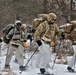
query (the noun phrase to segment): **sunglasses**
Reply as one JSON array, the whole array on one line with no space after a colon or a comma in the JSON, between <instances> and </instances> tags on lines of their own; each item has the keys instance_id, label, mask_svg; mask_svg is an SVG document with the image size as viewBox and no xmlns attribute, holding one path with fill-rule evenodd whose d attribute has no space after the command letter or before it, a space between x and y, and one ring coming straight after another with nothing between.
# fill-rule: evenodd
<instances>
[{"instance_id":1,"label":"sunglasses","mask_svg":"<svg viewBox=\"0 0 76 75\"><path fill-rule=\"evenodd\" d=\"M51 19L55 21L57 20L55 19Z\"/></svg>"}]
</instances>

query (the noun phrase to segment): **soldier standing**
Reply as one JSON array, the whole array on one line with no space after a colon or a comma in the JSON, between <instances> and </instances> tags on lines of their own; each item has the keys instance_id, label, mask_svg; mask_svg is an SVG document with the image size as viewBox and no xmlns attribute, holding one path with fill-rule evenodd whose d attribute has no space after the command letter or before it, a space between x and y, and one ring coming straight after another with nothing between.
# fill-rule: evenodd
<instances>
[{"instance_id":1,"label":"soldier standing","mask_svg":"<svg viewBox=\"0 0 76 75\"><path fill-rule=\"evenodd\" d=\"M9 49L6 57L5 68L8 68L6 67L10 68L10 62L13 55L14 51L16 52L16 57L18 61L19 65L19 69L22 71L25 70L25 66L23 66L24 62L23 57L22 53L23 55L22 45L21 38L22 40L21 35L22 35L21 30L21 26L22 24L20 20L16 20L18 21L15 21L15 28L11 30L7 36L6 35L7 39L10 39L11 36L12 38L11 42L10 40ZM12 35L13 35L13 36L12 37Z\"/></svg>"},{"instance_id":2,"label":"soldier standing","mask_svg":"<svg viewBox=\"0 0 76 75\"><path fill-rule=\"evenodd\" d=\"M37 43L39 47L38 51L39 49L39 54L37 60L37 64L36 64L39 69L40 67L40 70L41 74L50 75L50 74L51 73L47 72L47 68L51 68L50 67L49 63L51 60L52 46L56 45L54 44L55 40L55 36L59 34L60 36L60 32L58 26L55 24L56 18L57 17L56 14L52 13L49 13L47 16L47 20L46 20L40 24L37 28L37 29L34 34L34 39ZM39 61L43 60L42 61L42 62Z\"/></svg>"},{"instance_id":3,"label":"soldier standing","mask_svg":"<svg viewBox=\"0 0 76 75\"><path fill-rule=\"evenodd\" d=\"M69 35L71 36L68 36L72 38L70 39L72 42L74 53L74 54L70 62L68 67L67 68L68 71L70 72L74 72L74 68L73 70L72 67L75 66L76 60L76 21L70 21L70 24L72 25L66 26L72 30L70 31ZM72 28L70 28L70 27L71 27Z\"/></svg>"}]
</instances>

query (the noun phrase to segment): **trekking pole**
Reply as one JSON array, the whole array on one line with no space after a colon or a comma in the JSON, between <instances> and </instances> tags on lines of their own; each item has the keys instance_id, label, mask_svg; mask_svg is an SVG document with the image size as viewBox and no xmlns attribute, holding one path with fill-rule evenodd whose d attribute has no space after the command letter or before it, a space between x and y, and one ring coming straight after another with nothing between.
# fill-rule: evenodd
<instances>
[{"instance_id":1,"label":"trekking pole","mask_svg":"<svg viewBox=\"0 0 76 75\"><path fill-rule=\"evenodd\" d=\"M31 56L25 65L25 67L26 67L32 58L34 54L35 54L38 49L38 46Z\"/></svg>"},{"instance_id":2,"label":"trekking pole","mask_svg":"<svg viewBox=\"0 0 76 75\"><path fill-rule=\"evenodd\" d=\"M75 66L76 58L76 54L75 56L74 67L74 72L75 70Z\"/></svg>"},{"instance_id":3,"label":"trekking pole","mask_svg":"<svg viewBox=\"0 0 76 75\"><path fill-rule=\"evenodd\" d=\"M57 53L55 56L55 58L53 64L51 68L53 70L57 57Z\"/></svg>"},{"instance_id":4,"label":"trekking pole","mask_svg":"<svg viewBox=\"0 0 76 75\"><path fill-rule=\"evenodd\" d=\"M26 68L28 64L36 52L37 52L38 48L38 46L36 49L28 60L26 64L25 63L25 68ZM21 71L18 73L22 74L22 71Z\"/></svg>"},{"instance_id":5,"label":"trekking pole","mask_svg":"<svg viewBox=\"0 0 76 75\"><path fill-rule=\"evenodd\" d=\"M53 70L57 57L57 54L59 50L57 50L57 52L55 56L55 58L53 64L51 68ZM61 43L60 41L59 48L60 48Z\"/></svg>"},{"instance_id":6,"label":"trekking pole","mask_svg":"<svg viewBox=\"0 0 76 75\"><path fill-rule=\"evenodd\" d=\"M5 66L6 64L8 55L9 49L9 43L7 47L8 47L6 58L5 62ZM4 66L4 68L5 68L5 67Z\"/></svg>"},{"instance_id":7,"label":"trekking pole","mask_svg":"<svg viewBox=\"0 0 76 75\"><path fill-rule=\"evenodd\" d=\"M74 69L75 71L75 67L76 59L76 55L75 53L75 58L74 65ZM72 46L73 50L75 49L73 48Z\"/></svg>"}]
</instances>

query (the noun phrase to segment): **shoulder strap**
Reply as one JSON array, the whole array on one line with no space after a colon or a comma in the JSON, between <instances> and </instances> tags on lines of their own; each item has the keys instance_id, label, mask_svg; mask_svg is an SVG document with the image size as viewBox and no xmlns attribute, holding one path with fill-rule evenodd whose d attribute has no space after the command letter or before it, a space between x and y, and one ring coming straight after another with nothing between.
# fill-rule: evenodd
<instances>
[{"instance_id":1,"label":"shoulder strap","mask_svg":"<svg viewBox=\"0 0 76 75\"><path fill-rule=\"evenodd\" d=\"M49 30L49 26L48 23L45 22L46 28L47 29L44 35L43 36L44 38L45 36Z\"/></svg>"}]
</instances>

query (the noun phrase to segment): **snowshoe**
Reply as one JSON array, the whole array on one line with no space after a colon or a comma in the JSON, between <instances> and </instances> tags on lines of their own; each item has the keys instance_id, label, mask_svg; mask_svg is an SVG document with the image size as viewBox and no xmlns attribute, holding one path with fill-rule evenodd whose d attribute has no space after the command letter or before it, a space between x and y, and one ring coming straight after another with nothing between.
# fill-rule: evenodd
<instances>
[{"instance_id":1,"label":"snowshoe","mask_svg":"<svg viewBox=\"0 0 76 75\"><path fill-rule=\"evenodd\" d=\"M72 68L68 66L67 69L69 72L74 72L74 68L73 70Z\"/></svg>"}]
</instances>

